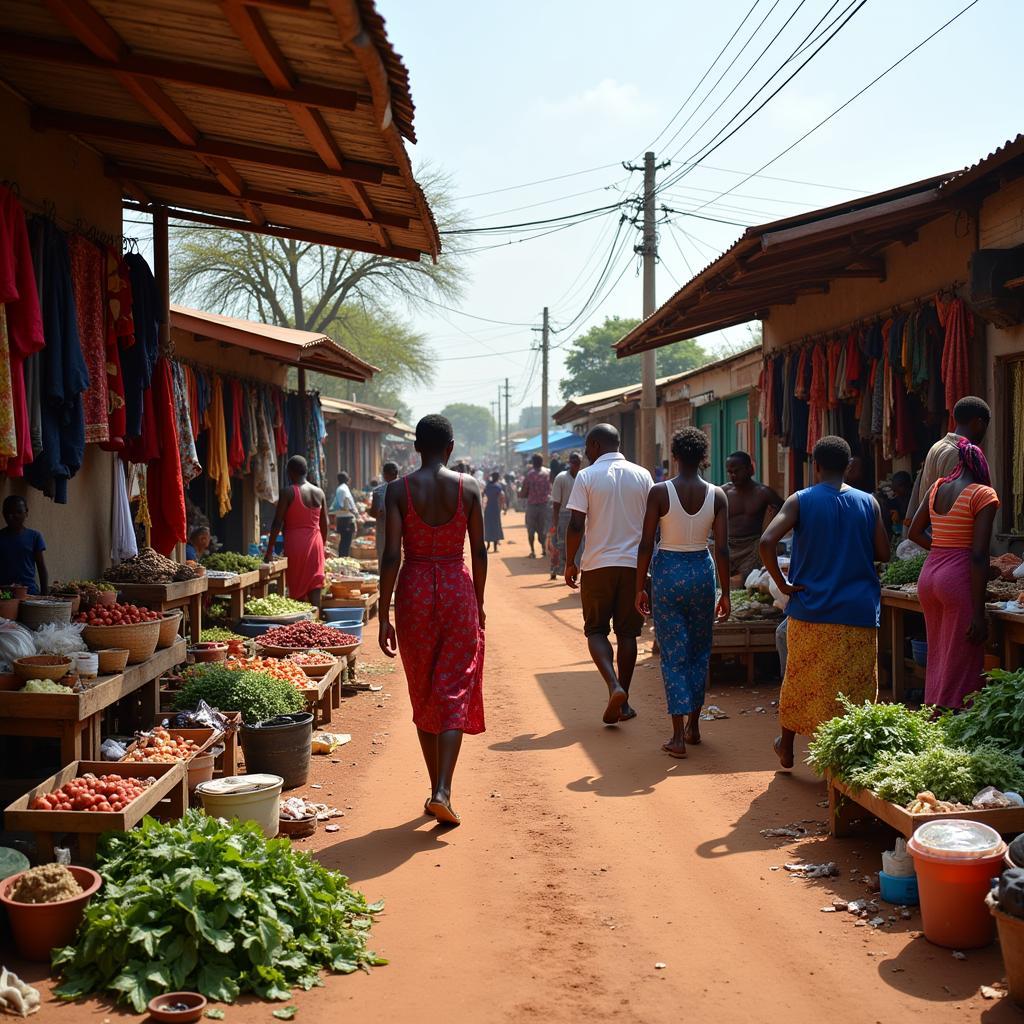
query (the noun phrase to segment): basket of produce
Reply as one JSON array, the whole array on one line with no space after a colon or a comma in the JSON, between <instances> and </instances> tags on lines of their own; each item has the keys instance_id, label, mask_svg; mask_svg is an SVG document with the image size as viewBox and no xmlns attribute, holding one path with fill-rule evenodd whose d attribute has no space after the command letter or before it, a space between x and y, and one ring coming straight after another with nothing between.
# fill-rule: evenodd
<instances>
[{"instance_id":1,"label":"basket of produce","mask_svg":"<svg viewBox=\"0 0 1024 1024\"><path fill-rule=\"evenodd\" d=\"M358 576L361 572L361 564L360 560L349 557L334 557L326 560L325 565L325 570L328 574L341 575Z\"/></svg>"},{"instance_id":2,"label":"basket of produce","mask_svg":"<svg viewBox=\"0 0 1024 1024\"><path fill-rule=\"evenodd\" d=\"M257 647L262 653L275 657L285 658L296 652L318 649L337 656L347 654L359 647L359 640L332 627L312 622L302 622L268 631L257 640Z\"/></svg>"},{"instance_id":3,"label":"basket of produce","mask_svg":"<svg viewBox=\"0 0 1024 1024\"><path fill-rule=\"evenodd\" d=\"M185 762L188 774L188 788L193 791L201 782L212 779L214 768L214 755L206 751L223 735L212 729L168 729L162 726L158 726L150 731L137 734L136 738L120 762L149 763L166 763Z\"/></svg>"},{"instance_id":4,"label":"basket of produce","mask_svg":"<svg viewBox=\"0 0 1024 1024\"><path fill-rule=\"evenodd\" d=\"M112 647L125 648L129 651L128 664L139 664L151 657L157 649L161 627L161 617L159 613L131 604L117 604L110 606L96 606L88 612L80 614L76 620L85 624L82 637L91 650L107 649Z\"/></svg>"},{"instance_id":5,"label":"basket of produce","mask_svg":"<svg viewBox=\"0 0 1024 1024\"><path fill-rule=\"evenodd\" d=\"M18 619L28 629L35 630L44 625L53 624L62 625L67 624L71 621L72 613L72 601L38 597L31 597L21 600L18 610Z\"/></svg>"},{"instance_id":6,"label":"basket of produce","mask_svg":"<svg viewBox=\"0 0 1024 1024\"><path fill-rule=\"evenodd\" d=\"M97 651L100 674L116 674L124 671L127 665L130 652L127 648L108 648Z\"/></svg>"},{"instance_id":7,"label":"basket of produce","mask_svg":"<svg viewBox=\"0 0 1024 1024\"><path fill-rule=\"evenodd\" d=\"M298 652L289 656L291 661L298 665L307 677L319 679L328 673L337 663L337 657L323 650L314 649L304 652Z\"/></svg>"},{"instance_id":8,"label":"basket of produce","mask_svg":"<svg viewBox=\"0 0 1024 1024\"><path fill-rule=\"evenodd\" d=\"M101 876L89 868L56 864L46 864L13 875L0 882L0 903L6 909L18 951L27 960L49 963L52 949L60 948L73 941L88 902L103 884Z\"/></svg>"},{"instance_id":9,"label":"basket of produce","mask_svg":"<svg viewBox=\"0 0 1024 1024\"><path fill-rule=\"evenodd\" d=\"M202 564L207 571L229 572L235 574L240 574L259 570L262 564L262 560L255 556L244 555L236 552L221 551L205 556L202 560Z\"/></svg>"},{"instance_id":10,"label":"basket of produce","mask_svg":"<svg viewBox=\"0 0 1024 1024\"><path fill-rule=\"evenodd\" d=\"M330 582L330 589L332 597L338 598L347 597L353 588L357 588L360 584L362 576L332 576Z\"/></svg>"},{"instance_id":11,"label":"basket of produce","mask_svg":"<svg viewBox=\"0 0 1024 1024\"><path fill-rule=\"evenodd\" d=\"M183 617L183 612L179 609L160 613L160 626L157 647L163 649L171 646L178 638L179 627Z\"/></svg>"},{"instance_id":12,"label":"basket of produce","mask_svg":"<svg viewBox=\"0 0 1024 1024\"><path fill-rule=\"evenodd\" d=\"M365 578L360 581L359 587L361 594L371 594L377 592L379 585L378 579L370 578Z\"/></svg>"},{"instance_id":13,"label":"basket of produce","mask_svg":"<svg viewBox=\"0 0 1024 1024\"><path fill-rule=\"evenodd\" d=\"M225 661L228 654L228 644L221 642L201 642L188 648L188 654L194 663L216 663Z\"/></svg>"},{"instance_id":14,"label":"basket of produce","mask_svg":"<svg viewBox=\"0 0 1024 1024\"><path fill-rule=\"evenodd\" d=\"M108 569L103 574L104 580L114 583L129 584L165 584L190 580L196 578L196 572L188 565L176 562L161 555L152 548L142 548L139 554Z\"/></svg>"},{"instance_id":15,"label":"basket of produce","mask_svg":"<svg viewBox=\"0 0 1024 1024\"><path fill-rule=\"evenodd\" d=\"M299 665L289 659L256 656L230 659L225 663L227 668L237 671L253 671L265 673L277 679L285 681L298 688L302 689L309 685L309 678Z\"/></svg>"},{"instance_id":16,"label":"basket of produce","mask_svg":"<svg viewBox=\"0 0 1024 1024\"><path fill-rule=\"evenodd\" d=\"M222 642L228 644L228 657L244 657L250 644L247 638L228 629L217 627L210 627L202 631L200 638L201 642L207 643L214 642Z\"/></svg>"},{"instance_id":17,"label":"basket of produce","mask_svg":"<svg viewBox=\"0 0 1024 1024\"><path fill-rule=\"evenodd\" d=\"M252 598L245 603L244 618L249 621L270 621L280 623L289 623L311 618L314 610L312 605L279 595L271 595L264 597Z\"/></svg>"},{"instance_id":18,"label":"basket of produce","mask_svg":"<svg viewBox=\"0 0 1024 1024\"><path fill-rule=\"evenodd\" d=\"M63 679L71 669L72 662L70 658L56 655L37 655L14 660L12 664L13 671L22 681L37 680L48 680L55 681Z\"/></svg>"}]
</instances>

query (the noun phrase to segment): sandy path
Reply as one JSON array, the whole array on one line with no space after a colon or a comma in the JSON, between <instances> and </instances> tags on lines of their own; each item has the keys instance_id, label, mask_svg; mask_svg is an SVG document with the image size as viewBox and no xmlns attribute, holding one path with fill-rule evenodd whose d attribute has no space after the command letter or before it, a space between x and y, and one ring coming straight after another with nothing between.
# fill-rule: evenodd
<instances>
[{"instance_id":1,"label":"sandy path","mask_svg":"<svg viewBox=\"0 0 1024 1024\"><path fill-rule=\"evenodd\" d=\"M341 727L356 734L335 765L317 758L315 772L326 796L348 809L341 832L310 841L327 865L344 870L371 898L385 897L388 906L374 929L374 947L392 963L368 975L329 979L326 988L296 997L300 1021L335 1022L574 1020L659 1022L667 1019L774 1024L826 1017L833 1023L982 1020L989 1024L1022 1019L1010 1005L982 1001L977 989L1003 975L997 948L970 954L965 962L915 936L919 917L874 929L856 926L852 915L820 913L835 895L860 898L867 892L850 871L875 870L886 833L868 830L858 841L812 837L796 842L762 838L758 830L804 820L824 821L823 787L805 767L788 776L773 771L774 689L712 686L713 700L730 714L729 720L704 723L704 744L685 761L674 761L657 750L667 733L658 662L642 656L633 692L640 719L612 730L601 727L601 684L587 657L579 626L578 597L548 579L541 563L526 560L523 531L513 525L501 556L492 560L488 596L487 734L466 740L453 799L466 824L444 832L420 815L427 786L399 672L387 678L383 695L356 695L342 709ZM778 866L793 860L837 860L842 876L827 882L793 881ZM66 1022L99 1020L111 1013L95 1004L55 1011ZM272 1020L267 1006L228 1009L228 1020Z\"/></svg>"}]
</instances>

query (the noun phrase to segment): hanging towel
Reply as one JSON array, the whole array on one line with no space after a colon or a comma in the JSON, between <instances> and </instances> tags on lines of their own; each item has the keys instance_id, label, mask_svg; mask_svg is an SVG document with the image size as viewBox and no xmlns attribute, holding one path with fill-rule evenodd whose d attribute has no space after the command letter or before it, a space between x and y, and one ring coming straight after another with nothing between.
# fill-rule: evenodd
<instances>
[{"instance_id":1,"label":"hanging towel","mask_svg":"<svg viewBox=\"0 0 1024 1024\"><path fill-rule=\"evenodd\" d=\"M219 376L214 375L211 384L211 400L207 412L209 428L208 474L215 484L220 517L225 517L232 507L231 496L230 468L228 460L223 395L222 389L223 383Z\"/></svg>"},{"instance_id":2,"label":"hanging towel","mask_svg":"<svg viewBox=\"0 0 1024 1024\"><path fill-rule=\"evenodd\" d=\"M113 490L111 560L114 565L138 554L137 541L133 524L125 476L125 466L121 459L113 459Z\"/></svg>"},{"instance_id":3,"label":"hanging towel","mask_svg":"<svg viewBox=\"0 0 1024 1024\"><path fill-rule=\"evenodd\" d=\"M200 475L202 471L195 445L195 439L191 421L190 406L184 368L175 362L172 367L178 441L182 478L186 484Z\"/></svg>"},{"instance_id":4,"label":"hanging towel","mask_svg":"<svg viewBox=\"0 0 1024 1024\"><path fill-rule=\"evenodd\" d=\"M945 331L942 361L942 375L945 391L946 407L949 413L949 431L956 429L952 411L957 401L969 392L969 362L968 339L973 333L973 316L962 299L957 298L946 304L936 301L939 319Z\"/></svg>"}]
</instances>

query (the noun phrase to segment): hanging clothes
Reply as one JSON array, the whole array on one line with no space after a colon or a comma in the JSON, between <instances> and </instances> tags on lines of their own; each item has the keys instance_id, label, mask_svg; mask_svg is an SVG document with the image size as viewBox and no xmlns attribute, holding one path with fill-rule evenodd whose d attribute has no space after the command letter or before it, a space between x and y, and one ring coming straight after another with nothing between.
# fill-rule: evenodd
<instances>
[{"instance_id":1,"label":"hanging clothes","mask_svg":"<svg viewBox=\"0 0 1024 1024\"><path fill-rule=\"evenodd\" d=\"M163 307L155 280L145 259L137 253L129 253L123 258L129 270L135 343L128 347L121 346L122 368L125 382L126 422L126 437L137 437L141 434L145 408L145 394L151 386L153 373L159 354L159 325L163 318Z\"/></svg>"},{"instance_id":2,"label":"hanging clothes","mask_svg":"<svg viewBox=\"0 0 1024 1024\"><path fill-rule=\"evenodd\" d=\"M59 504L67 503L67 483L81 467L85 449L85 428L82 397L89 386L89 378L80 343L67 237L52 222L44 218L33 218L32 229L42 231L43 276L46 283L42 313L46 344L41 354L42 448L24 474L31 484Z\"/></svg>"},{"instance_id":3,"label":"hanging clothes","mask_svg":"<svg viewBox=\"0 0 1024 1024\"><path fill-rule=\"evenodd\" d=\"M231 495L230 468L228 460L222 384L221 377L213 375L211 383L211 401L207 411L207 422L209 429L209 450L207 471L214 483L218 501L219 515L223 518L232 508Z\"/></svg>"},{"instance_id":4,"label":"hanging clothes","mask_svg":"<svg viewBox=\"0 0 1024 1024\"><path fill-rule=\"evenodd\" d=\"M809 399L809 417L806 452L812 455L814 446L823 435L823 422L828 404L828 385L827 380L828 362L824 344L820 342L814 345L811 354L811 377L808 391Z\"/></svg>"},{"instance_id":5,"label":"hanging clothes","mask_svg":"<svg viewBox=\"0 0 1024 1024\"><path fill-rule=\"evenodd\" d=\"M124 377L121 362L121 350L131 348L135 343L130 277L130 272L120 252L108 245L104 251L106 274L106 366L108 389L108 406L109 440L100 446L111 451L123 450L127 424Z\"/></svg>"},{"instance_id":6,"label":"hanging clothes","mask_svg":"<svg viewBox=\"0 0 1024 1024\"><path fill-rule=\"evenodd\" d=\"M191 420L185 369L176 362L172 362L172 375L180 467L183 481L186 485L201 474L202 470L197 454L193 429Z\"/></svg>"},{"instance_id":7,"label":"hanging clothes","mask_svg":"<svg viewBox=\"0 0 1024 1024\"><path fill-rule=\"evenodd\" d=\"M160 443L159 456L148 463L147 476L152 523L151 545L158 553L169 556L176 543L184 543L187 538L187 525L180 457L176 410L171 368L168 358L161 356L154 368L152 389L154 412Z\"/></svg>"},{"instance_id":8,"label":"hanging clothes","mask_svg":"<svg viewBox=\"0 0 1024 1024\"><path fill-rule=\"evenodd\" d=\"M10 452L10 427L5 428L4 454L0 455L0 467L10 476L22 477L25 465L32 461L42 442L40 419L38 443L33 444L31 415L26 392L25 363L45 348L45 337L39 299L36 270L33 263L31 242L23 210L14 193L0 185L0 303L4 308L5 335L7 344L6 371L0 373L0 401L10 412L14 435L14 451Z\"/></svg>"},{"instance_id":9,"label":"hanging clothes","mask_svg":"<svg viewBox=\"0 0 1024 1024\"><path fill-rule=\"evenodd\" d=\"M0 401L0 464L5 464L10 459L16 457L18 452L17 437L13 405L10 401ZM0 396L12 396L12 384L10 360L10 350L6 316L6 307L0 302Z\"/></svg>"},{"instance_id":10,"label":"hanging clothes","mask_svg":"<svg viewBox=\"0 0 1024 1024\"><path fill-rule=\"evenodd\" d=\"M939 321L944 329L944 343L941 369L944 386L946 407L949 413L949 430L955 429L953 410L957 401L968 394L970 375L968 341L974 330L973 315L962 299L954 298L950 303L936 302Z\"/></svg>"},{"instance_id":11,"label":"hanging clothes","mask_svg":"<svg viewBox=\"0 0 1024 1024\"><path fill-rule=\"evenodd\" d=\"M125 476L126 467L121 459L113 459L111 562L115 565L138 554L137 540L133 524Z\"/></svg>"},{"instance_id":12,"label":"hanging clothes","mask_svg":"<svg viewBox=\"0 0 1024 1024\"><path fill-rule=\"evenodd\" d=\"M276 456L275 439L272 427L271 412L275 405L268 394L264 392L253 396L253 412L257 429L257 452L252 461L255 494L260 500L275 503L279 500L278 465Z\"/></svg>"},{"instance_id":13,"label":"hanging clothes","mask_svg":"<svg viewBox=\"0 0 1024 1024\"><path fill-rule=\"evenodd\" d=\"M242 431L242 387L239 380L233 378L228 381L228 390L230 409L230 420L228 454L229 467L233 473L240 474L245 462L245 449Z\"/></svg>"},{"instance_id":14,"label":"hanging clothes","mask_svg":"<svg viewBox=\"0 0 1024 1024\"><path fill-rule=\"evenodd\" d=\"M77 317L79 341L89 377L89 385L83 397L85 439L87 443L109 441L108 380L106 353L106 305L107 293L104 255L94 243L80 233L71 233L67 241Z\"/></svg>"}]
</instances>

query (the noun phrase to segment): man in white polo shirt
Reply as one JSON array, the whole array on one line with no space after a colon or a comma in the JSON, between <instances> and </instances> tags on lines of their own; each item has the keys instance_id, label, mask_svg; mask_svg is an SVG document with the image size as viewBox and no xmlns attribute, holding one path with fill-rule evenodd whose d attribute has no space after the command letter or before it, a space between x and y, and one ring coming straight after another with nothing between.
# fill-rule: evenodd
<instances>
[{"instance_id":1,"label":"man in white polo shirt","mask_svg":"<svg viewBox=\"0 0 1024 1024\"><path fill-rule=\"evenodd\" d=\"M566 507L572 512L566 535L565 583L574 590L577 586L576 554L586 529L586 547L581 560L581 594L585 631L590 654L608 687L609 698L603 721L610 725L636 717L636 712L628 705L628 694L637 658L637 640L643 629L643 618L635 609L637 552L641 536L648 492L654 484L649 471L626 460L620 451L619 431L611 424L599 424L588 433L585 452L591 465L579 471ZM609 638L611 630L616 634L617 656L613 650Z\"/></svg>"}]
</instances>

